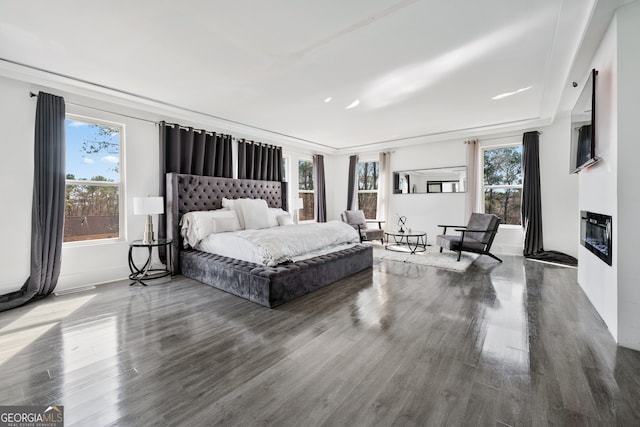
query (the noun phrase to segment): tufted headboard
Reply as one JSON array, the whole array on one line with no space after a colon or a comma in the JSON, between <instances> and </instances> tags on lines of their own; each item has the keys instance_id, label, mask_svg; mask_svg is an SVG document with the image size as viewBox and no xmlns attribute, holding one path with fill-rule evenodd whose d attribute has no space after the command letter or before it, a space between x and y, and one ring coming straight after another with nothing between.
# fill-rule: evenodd
<instances>
[{"instance_id":1,"label":"tufted headboard","mask_svg":"<svg viewBox=\"0 0 640 427\"><path fill-rule=\"evenodd\" d=\"M179 251L182 247L182 240L180 236L179 222L183 214L192 211L212 210L222 208L222 199L225 197L229 199L248 198L266 200L269 207L287 209L287 182L224 178L174 173L166 173L166 237L173 239L173 268L174 274L179 274Z\"/></svg>"}]
</instances>

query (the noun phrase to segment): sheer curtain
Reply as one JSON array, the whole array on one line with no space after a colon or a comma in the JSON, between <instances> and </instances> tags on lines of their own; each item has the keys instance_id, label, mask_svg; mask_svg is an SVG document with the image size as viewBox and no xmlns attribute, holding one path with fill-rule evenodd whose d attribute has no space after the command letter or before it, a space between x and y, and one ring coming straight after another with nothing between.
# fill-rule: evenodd
<instances>
[{"instance_id":1,"label":"sheer curtain","mask_svg":"<svg viewBox=\"0 0 640 427\"><path fill-rule=\"evenodd\" d=\"M282 170L283 166L282 148L275 146L247 141L243 139L238 142L238 179L245 179L263 180L274 181L282 181Z\"/></svg>"},{"instance_id":2,"label":"sheer curtain","mask_svg":"<svg viewBox=\"0 0 640 427\"><path fill-rule=\"evenodd\" d=\"M64 229L65 185L65 103L62 97L40 92L37 100L34 139L34 174L32 212L31 251L31 260L30 275L20 290L0 296L0 311L7 310L46 296L53 292L57 284L61 263L61 253Z\"/></svg>"},{"instance_id":3,"label":"sheer curtain","mask_svg":"<svg viewBox=\"0 0 640 427\"><path fill-rule=\"evenodd\" d=\"M479 181L480 175L479 176L480 151L478 139L464 141L466 147L467 187L465 210L465 221L468 220L473 212L480 212L481 208L480 203L482 202L482 198L480 194L481 182Z\"/></svg>"},{"instance_id":4,"label":"sheer curtain","mask_svg":"<svg viewBox=\"0 0 640 427\"><path fill-rule=\"evenodd\" d=\"M348 183L347 204L347 210L354 210L358 208L358 155L353 155L349 157Z\"/></svg>"},{"instance_id":5,"label":"sheer curtain","mask_svg":"<svg viewBox=\"0 0 640 427\"><path fill-rule=\"evenodd\" d=\"M315 193L314 196L314 208L316 220L318 222L326 222L326 195L325 182L324 159L323 155L313 155L313 166L314 188Z\"/></svg>"},{"instance_id":6,"label":"sheer curtain","mask_svg":"<svg viewBox=\"0 0 640 427\"><path fill-rule=\"evenodd\" d=\"M386 221L388 217L389 200L391 189L390 153L386 152L381 152L379 155L379 178L376 215L378 220L382 221Z\"/></svg>"}]
</instances>

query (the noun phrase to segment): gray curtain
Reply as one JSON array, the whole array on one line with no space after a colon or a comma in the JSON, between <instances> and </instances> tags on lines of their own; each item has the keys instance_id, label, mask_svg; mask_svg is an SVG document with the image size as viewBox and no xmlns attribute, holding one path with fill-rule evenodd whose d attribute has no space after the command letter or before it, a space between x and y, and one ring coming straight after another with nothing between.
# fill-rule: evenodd
<instances>
[{"instance_id":1,"label":"gray curtain","mask_svg":"<svg viewBox=\"0 0 640 427\"><path fill-rule=\"evenodd\" d=\"M282 181L283 175L283 167L282 148L275 146L247 141L243 139L238 142L238 179L248 179L274 181Z\"/></svg>"},{"instance_id":2,"label":"gray curtain","mask_svg":"<svg viewBox=\"0 0 640 427\"><path fill-rule=\"evenodd\" d=\"M198 175L232 178L232 136L181 126L177 124L170 124L163 121L159 125L159 139L160 143L159 152L159 196L166 197L166 173L173 172ZM159 215L158 236L163 239L166 235L166 220L165 215ZM162 259L164 257L164 246L159 251Z\"/></svg>"},{"instance_id":3,"label":"gray curtain","mask_svg":"<svg viewBox=\"0 0 640 427\"><path fill-rule=\"evenodd\" d=\"M357 197L358 193L358 188L357 190L358 182L358 155L353 155L349 157L348 182L347 205L347 210L352 210L357 209L358 203Z\"/></svg>"},{"instance_id":4,"label":"gray curtain","mask_svg":"<svg viewBox=\"0 0 640 427\"><path fill-rule=\"evenodd\" d=\"M543 239L541 195L539 155L539 131L524 133L523 138L522 163L523 185L521 211L524 234L524 240L523 255L528 258L550 262L576 266L578 262L576 258L562 252L550 250L544 250Z\"/></svg>"},{"instance_id":5,"label":"gray curtain","mask_svg":"<svg viewBox=\"0 0 640 427\"><path fill-rule=\"evenodd\" d=\"M539 156L539 135L537 131L523 133L523 138L522 161L523 181L522 202L521 207L522 223L524 230L524 248L523 252L524 256L532 256L544 251L543 246L542 220L541 199L540 175Z\"/></svg>"},{"instance_id":6,"label":"gray curtain","mask_svg":"<svg viewBox=\"0 0 640 427\"><path fill-rule=\"evenodd\" d=\"M46 93L40 92L37 99L34 140L34 184L33 188L30 275L19 291L0 296L0 311L7 310L24 304L29 301L44 297L52 293L56 286L60 271L61 253L64 230L65 174L65 104L63 98Z\"/></svg>"},{"instance_id":7,"label":"gray curtain","mask_svg":"<svg viewBox=\"0 0 640 427\"><path fill-rule=\"evenodd\" d=\"M324 160L323 155L313 155L313 166L314 188L315 193L314 196L314 208L316 220L318 222L326 222L326 194L325 183Z\"/></svg>"}]
</instances>

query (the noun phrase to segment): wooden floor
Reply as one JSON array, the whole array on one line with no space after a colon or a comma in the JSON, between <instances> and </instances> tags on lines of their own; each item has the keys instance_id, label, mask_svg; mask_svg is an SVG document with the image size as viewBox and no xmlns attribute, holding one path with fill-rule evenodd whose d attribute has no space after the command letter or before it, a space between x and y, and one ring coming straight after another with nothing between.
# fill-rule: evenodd
<instances>
[{"instance_id":1,"label":"wooden floor","mask_svg":"<svg viewBox=\"0 0 640 427\"><path fill-rule=\"evenodd\" d=\"M0 315L0 405L64 405L67 426L130 425L348 426L393 425L513 425L640 425L640 353L617 347L602 322L576 283L576 270L505 256L503 265L483 256L465 274L391 261L377 261L372 269L272 310L181 277L145 288L128 286L128 282L109 284L92 290L46 299Z\"/></svg>"}]
</instances>

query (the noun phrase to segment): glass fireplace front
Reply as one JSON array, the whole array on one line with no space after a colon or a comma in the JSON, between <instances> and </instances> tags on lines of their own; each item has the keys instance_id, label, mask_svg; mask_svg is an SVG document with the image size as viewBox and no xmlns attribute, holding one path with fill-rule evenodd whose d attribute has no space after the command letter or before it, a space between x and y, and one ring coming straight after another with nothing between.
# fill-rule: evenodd
<instances>
[{"instance_id":1,"label":"glass fireplace front","mask_svg":"<svg viewBox=\"0 0 640 427\"><path fill-rule=\"evenodd\" d=\"M608 215L600 214L587 211L581 211L581 244L591 252L609 265L612 265L612 217Z\"/></svg>"}]
</instances>

